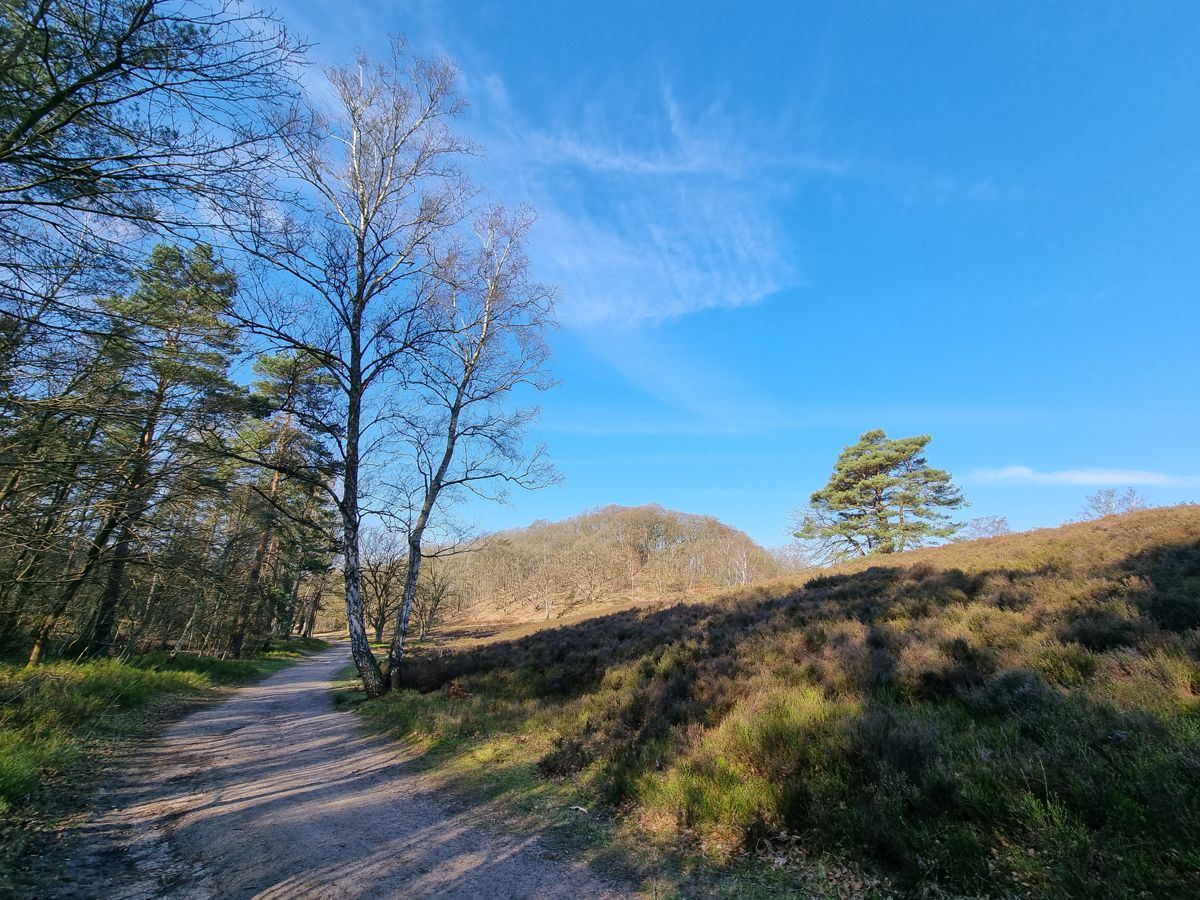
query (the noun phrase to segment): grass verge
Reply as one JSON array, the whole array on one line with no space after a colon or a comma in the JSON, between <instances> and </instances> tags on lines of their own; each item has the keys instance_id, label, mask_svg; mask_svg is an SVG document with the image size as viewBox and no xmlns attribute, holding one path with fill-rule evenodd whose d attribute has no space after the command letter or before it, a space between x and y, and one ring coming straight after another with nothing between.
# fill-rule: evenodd
<instances>
[{"instance_id":1,"label":"grass verge","mask_svg":"<svg viewBox=\"0 0 1200 900\"><path fill-rule=\"evenodd\" d=\"M191 701L213 698L223 688L250 683L329 645L317 639L295 639L251 659L229 660L152 652L123 660L109 659L78 663L57 661L33 668L0 661L0 894L18 891L47 861L40 857L63 824L86 805L103 762L154 731L154 727L181 710Z\"/></svg>"}]
</instances>

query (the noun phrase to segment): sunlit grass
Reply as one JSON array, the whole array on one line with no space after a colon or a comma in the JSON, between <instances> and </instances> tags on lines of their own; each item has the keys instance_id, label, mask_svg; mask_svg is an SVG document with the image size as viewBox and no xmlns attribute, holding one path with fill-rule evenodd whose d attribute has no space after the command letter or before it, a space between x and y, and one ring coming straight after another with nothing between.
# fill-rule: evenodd
<instances>
[{"instance_id":1,"label":"sunlit grass","mask_svg":"<svg viewBox=\"0 0 1200 900\"><path fill-rule=\"evenodd\" d=\"M578 804L606 824L604 841L635 859L699 859L750 894L749 882L812 892L815 874L839 865L866 894L890 883L898 890L996 895L1085 896L1186 895L1200 891L1200 593L1200 508L1155 511L1053 531L980 542L847 567L801 583L754 589L708 603L620 613L476 649L415 655L407 674L415 688L359 706L369 721L405 738L422 756L420 763L448 782L528 808L567 810Z\"/></svg>"},{"instance_id":2,"label":"sunlit grass","mask_svg":"<svg viewBox=\"0 0 1200 900\"><path fill-rule=\"evenodd\" d=\"M247 683L291 664L297 658L328 646L321 640L298 639L255 658L239 660L210 658L184 654L150 653L124 660L110 659L81 662L58 661L31 668L12 663L0 663L0 844L4 844L0 865L16 856L29 836L31 821L42 825L71 810L61 808L60 792L73 793L88 779L89 761L112 743L144 733L151 714L177 699L203 697L222 687Z\"/></svg>"}]
</instances>

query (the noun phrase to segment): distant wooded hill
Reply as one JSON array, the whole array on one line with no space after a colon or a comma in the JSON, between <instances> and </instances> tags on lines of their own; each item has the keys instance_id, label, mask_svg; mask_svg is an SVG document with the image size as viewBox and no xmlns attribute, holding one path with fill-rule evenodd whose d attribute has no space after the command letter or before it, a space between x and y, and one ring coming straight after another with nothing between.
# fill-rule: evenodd
<instances>
[{"instance_id":1,"label":"distant wooded hill","mask_svg":"<svg viewBox=\"0 0 1200 900\"><path fill-rule=\"evenodd\" d=\"M711 517L680 512L655 505L628 507L612 505L557 522L537 522L525 528L498 533L488 538L480 550L442 561L457 588L464 613L483 615L492 612L511 618L554 618L595 604L621 600L668 598L719 588L734 587L782 574L785 564L745 534Z\"/></svg>"}]
</instances>

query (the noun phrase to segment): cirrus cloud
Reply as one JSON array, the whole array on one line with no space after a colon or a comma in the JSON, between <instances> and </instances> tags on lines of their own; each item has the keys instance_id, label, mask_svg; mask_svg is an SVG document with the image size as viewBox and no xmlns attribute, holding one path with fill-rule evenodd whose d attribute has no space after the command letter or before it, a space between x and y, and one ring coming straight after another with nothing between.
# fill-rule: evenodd
<instances>
[{"instance_id":1,"label":"cirrus cloud","mask_svg":"<svg viewBox=\"0 0 1200 900\"><path fill-rule=\"evenodd\" d=\"M1046 471L1038 471L1030 467L1021 465L1012 465L999 468L981 468L970 473L969 477L971 481L994 484L1027 484L1096 487L1131 485L1157 487L1200 486L1200 475L1175 475L1153 471L1130 469L1087 468Z\"/></svg>"}]
</instances>

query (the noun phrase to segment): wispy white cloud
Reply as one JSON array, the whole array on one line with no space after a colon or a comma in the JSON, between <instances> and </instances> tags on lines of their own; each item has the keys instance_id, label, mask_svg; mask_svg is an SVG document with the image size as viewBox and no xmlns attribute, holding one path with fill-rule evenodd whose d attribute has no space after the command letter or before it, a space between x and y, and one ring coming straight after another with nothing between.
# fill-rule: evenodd
<instances>
[{"instance_id":1,"label":"wispy white cloud","mask_svg":"<svg viewBox=\"0 0 1200 900\"><path fill-rule=\"evenodd\" d=\"M928 179L852 152L827 152L837 144L823 131L825 99L835 73L824 37L820 42L823 61L807 90L798 84L790 102L767 112L715 91L676 90L660 59L650 56L595 79L566 81L531 95L517 78L507 83L503 61L458 35L451 49L463 64L460 84L473 109L463 124L487 153L476 174L489 193L509 203L530 203L540 214L528 248L538 277L559 287L558 319L567 329L586 337L586 346L632 385L659 402L662 421L580 426L590 429L719 434L757 432L788 427L790 416L761 387L756 391L721 357L664 352L664 325L704 312L753 307L805 283L807 262L789 220L796 215L796 200L818 182L867 180L892 193L914 189L940 198L956 193L958 185ZM457 33L453 15L433 1L422 12L428 36Z\"/></svg>"},{"instance_id":2,"label":"wispy white cloud","mask_svg":"<svg viewBox=\"0 0 1200 900\"><path fill-rule=\"evenodd\" d=\"M702 418L690 417L686 420L657 420L653 421L642 419L631 420L615 418L606 414L604 418L597 418L587 421L560 420L548 415L540 428L543 432L598 437L621 436L648 436L709 437L721 435L738 435L746 433L747 429L734 423L715 424Z\"/></svg>"},{"instance_id":3,"label":"wispy white cloud","mask_svg":"<svg viewBox=\"0 0 1200 900\"><path fill-rule=\"evenodd\" d=\"M1098 487L1113 486L1178 487L1190 486L1200 486L1200 475L1175 475L1154 471L1123 469L1089 468L1046 471L1038 471L1027 466L1014 465L998 468L982 468L969 473L970 480L981 483L1004 484L1027 484Z\"/></svg>"},{"instance_id":4,"label":"wispy white cloud","mask_svg":"<svg viewBox=\"0 0 1200 900\"><path fill-rule=\"evenodd\" d=\"M835 16L830 12L817 45L817 63L811 83L795 91L794 102L764 115L735 97L677 91L653 55L613 72L602 82L567 82L536 97L509 88L492 48L475 43L461 27L458 12L442 0L413 0L404 4L404 22L417 47L457 58L461 65L459 83L473 110L462 123L487 151L478 175L489 191L511 203L530 202L542 216L531 247L538 276L561 285L560 319L566 327L589 328L602 324L633 329L710 309L748 307L803 281L803 253L782 223L791 197L813 179L859 179L878 183L905 202L963 196L990 198L999 188L986 177L968 185L933 174L913 172L867 156L829 152L824 126L826 98L834 74L829 39ZM301 5L288 11L310 34L321 37L318 59L347 59L349 47L366 41L381 49L380 5L351 1L332 19L316 18Z\"/></svg>"},{"instance_id":5,"label":"wispy white cloud","mask_svg":"<svg viewBox=\"0 0 1200 900\"><path fill-rule=\"evenodd\" d=\"M573 107L573 113L552 124L544 123L524 129L523 140L535 163L544 166L567 166L599 176L672 177L685 175L742 178L758 153L737 134L730 116L716 104L700 110L685 110L676 99L669 83L663 81L655 97L633 101L629 92L619 92L625 101L617 106L603 93L583 99ZM645 190L644 183L630 189Z\"/></svg>"},{"instance_id":6,"label":"wispy white cloud","mask_svg":"<svg viewBox=\"0 0 1200 900\"><path fill-rule=\"evenodd\" d=\"M486 170L489 186L502 195L532 203L541 217L530 248L540 276L561 286L560 320L569 328L619 327L627 332L709 309L754 305L799 280L796 253L787 248L779 222L778 185L760 177L772 165L761 148L744 137L757 132L717 105L690 109L676 99L667 83L649 97L620 89L561 103L555 120L531 122L523 116L498 73L479 78L472 97L480 127L479 141L489 148ZM813 171L837 168L837 161L806 160Z\"/></svg>"},{"instance_id":7,"label":"wispy white cloud","mask_svg":"<svg viewBox=\"0 0 1200 900\"><path fill-rule=\"evenodd\" d=\"M589 328L602 324L634 329L712 309L749 307L804 281L803 247L798 246L783 221L796 192L815 181L871 182L904 203L994 200L1000 188L988 178L971 185L864 157L823 153L819 139L804 147L781 121L754 120L717 102L687 105L664 80L651 98L633 91L609 90L585 97L563 98L556 119L533 122L524 117L499 74L479 78L472 97L481 127L480 142L489 148L485 176L493 190L530 203L541 213L532 248L539 274L561 286L560 318L566 327Z\"/></svg>"},{"instance_id":8,"label":"wispy white cloud","mask_svg":"<svg viewBox=\"0 0 1200 900\"><path fill-rule=\"evenodd\" d=\"M629 133L618 126L620 117L596 109L580 123L568 124L554 131L534 130L525 135L526 144L541 165L576 167L596 174L637 177L710 176L734 180L762 176L771 171L791 176L802 175L848 176L857 173L862 165L854 159L773 147L769 127L761 122L750 128L718 103L699 110L686 109L676 98L668 82L662 82L658 105L649 112L649 128ZM746 140L751 133L755 141Z\"/></svg>"},{"instance_id":9,"label":"wispy white cloud","mask_svg":"<svg viewBox=\"0 0 1200 900\"><path fill-rule=\"evenodd\" d=\"M633 176L720 175L737 178L743 172L737 157L720 154L715 147L688 143L662 149L636 149L616 144L593 142L571 132L548 133L536 132L528 137L529 146L539 164L573 166L598 174Z\"/></svg>"},{"instance_id":10,"label":"wispy white cloud","mask_svg":"<svg viewBox=\"0 0 1200 900\"><path fill-rule=\"evenodd\" d=\"M561 286L560 318L566 327L587 328L604 325L630 331L647 324L667 321L708 309L753 306L797 279L794 266L786 258L775 233L756 208L754 199L708 187L681 187L652 195L630 196L610 205L602 219L586 213L570 213L551 204L540 204L541 218L532 243L543 273Z\"/></svg>"}]
</instances>

